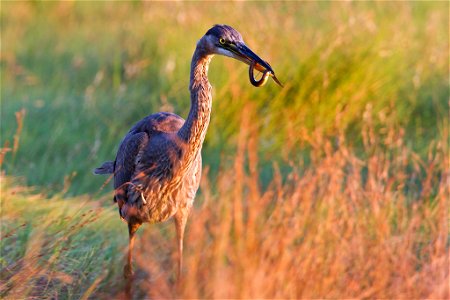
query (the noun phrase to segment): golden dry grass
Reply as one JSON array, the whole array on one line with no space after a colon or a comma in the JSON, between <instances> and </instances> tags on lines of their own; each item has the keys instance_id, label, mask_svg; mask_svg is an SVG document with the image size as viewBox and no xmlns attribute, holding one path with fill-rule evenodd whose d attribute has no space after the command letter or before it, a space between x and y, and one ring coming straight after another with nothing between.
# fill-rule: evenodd
<instances>
[{"instance_id":1,"label":"golden dry grass","mask_svg":"<svg viewBox=\"0 0 450 300\"><path fill-rule=\"evenodd\" d=\"M289 299L344 298L449 299L449 209L448 32L448 4L437 2L366 3L356 2L233 2L198 5L188 2L152 3L86 3L76 2L38 2L6 3L1 13L2 22L2 111L0 163L8 175L24 176L24 180L1 176L1 244L0 297L7 299L108 299L125 297L122 270L127 241L126 225L120 221L110 193L105 196L101 180L87 173L101 161L113 158L115 147L129 126L148 112L172 110L185 117L188 109L187 74L195 40L214 22L230 23L244 33L247 42L272 63L285 84L284 90L269 84L262 89L248 89L244 67L230 61L216 59L210 73L215 89L213 114L204 150L205 168L200 191L188 223L185 241L183 281L176 287L175 236L172 222L141 227L136 245L136 277L133 288L133 298L243 298ZM39 184L34 190L25 186Z\"/></svg>"},{"instance_id":2,"label":"golden dry grass","mask_svg":"<svg viewBox=\"0 0 450 300\"><path fill-rule=\"evenodd\" d=\"M364 149L359 155L344 135L332 138L325 136L319 128L313 132L303 130L296 134L303 147L311 149L308 167L300 161L291 161L291 171L284 177L274 163L274 177L268 187L263 188L259 180L257 139L259 129L252 120L256 112L250 103L242 112L237 155L221 170L216 183L209 182L207 174L203 177L201 192L189 220L185 242L184 269L183 280L178 288L175 282L175 238L171 222L157 225L146 225L140 231L136 253L137 272L133 292L136 298L269 298L415 298L448 298L448 234L449 156L445 138L430 145L428 158L424 160L406 147L402 129L388 120L396 120L389 115L381 116L382 128L374 128L370 106L365 110L363 127ZM41 222L33 218L33 232L21 247L26 251L17 261L2 270L2 295L8 299L31 297L96 298L123 297L124 282L120 273L127 237L125 224L120 223L115 211L100 209L101 202L80 198L61 200L41 200L42 196L28 196L12 187L8 179L2 179L2 236L3 252L8 242L20 240L21 227L5 231L9 224L17 224L30 213L29 208L36 205L33 212ZM81 252L85 257L71 263L74 254L63 254L68 248L85 247ZM47 232L57 223L61 231ZM43 215L36 212L36 208L46 210ZM108 251L114 251L113 256L103 256Z\"/></svg>"},{"instance_id":3,"label":"golden dry grass","mask_svg":"<svg viewBox=\"0 0 450 300\"><path fill-rule=\"evenodd\" d=\"M448 231L449 163L447 150L441 141L431 145L428 159L423 161L405 146L401 128L388 125L378 131L370 127L370 117L366 114L365 141L365 153L358 156L342 135L339 142L324 137L319 130L312 133L299 133L298 138L313 148L311 155L312 165L305 170L300 162L292 162L292 170L285 179L276 171L270 186L263 190L258 180L258 156L255 142L257 130L248 125L253 113L247 109L243 114L238 153L233 168L223 170L214 188L206 179L202 184L201 204L192 213L187 230L184 279L180 293L175 292L173 281L174 267L165 259L168 249L174 250L174 242L159 231L147 227L139 240L138 266L146 275L137 285L145 295L154 298L212 298L219 299L242 298L246 299L267 298L366 298L441 299L448 298Z\"/></svg>"}]
</instances>

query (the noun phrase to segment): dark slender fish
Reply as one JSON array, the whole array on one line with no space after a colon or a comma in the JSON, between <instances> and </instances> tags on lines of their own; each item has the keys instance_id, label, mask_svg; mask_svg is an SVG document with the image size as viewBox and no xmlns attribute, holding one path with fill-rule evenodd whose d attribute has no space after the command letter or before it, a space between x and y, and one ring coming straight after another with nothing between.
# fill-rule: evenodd
<instances>
[{"instance_id":1,"label":"dark slender fish","mask_svg":"<svg viewBox=\"0 0 450 300\"><path fill-rule=\"evenodd\" d=\"M251 84L255 86L256 87L260 87L266 84L268 80L269 77L272 77L275 82L280 86L283 87L283 86L279 80L278 80L273 72L267 69L262 72L263 73L262 77L258 80L256 80L254 76L255 62L252 62L249 67L249 77Z\"/></svg>"}]
</instances>

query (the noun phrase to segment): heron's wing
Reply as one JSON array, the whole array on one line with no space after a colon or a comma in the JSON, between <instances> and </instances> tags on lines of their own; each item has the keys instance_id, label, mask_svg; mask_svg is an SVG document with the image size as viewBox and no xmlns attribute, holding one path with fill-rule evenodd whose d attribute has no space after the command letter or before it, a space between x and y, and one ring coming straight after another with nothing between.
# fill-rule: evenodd
<instances>
[{"instance_id":1,"label":"heron's wing","mask_svg":"<svg viewBox=\"0 0 450 300\"><path fill-rule=\"evenodd\" d=\"M141 180L136 180L136 174L141 174L150 175L149 167L151 171L155 161L159 161L157 154L162 150L158 147L150 146L149 143L162 133L175 132L181 127L184 121L181 117L171 113L157 113L148 116L136 123L130 130L121 143L118 150L114 164L114 183L115 193L114 200L118 202L120 215L124 217L122 210L122 206L126 203L130 202L129 195L140 195L137 190L147 183L145 178L138 178ZM145 170L145 174L141 172Z\"/></svg>"},{"instance_id":2,"label":"heron's wing","mask_svg":"<svg viewBox=\"0 0 450 300\"><path fill-rule=\"evenodd\" d=\"M149 140L154 138L160 133L176 132L183 125L184 121L182 118L175 114L166 112L160 112L148 116L136 123L125 137L120 146L117 155L115 165L115 183L114 187L117 188L130 181L134 173L138 170L137 166L140 165L140 171L146 169L158 160L159 154L165 150L163 145L159 144L151 149L146 149L145 158L141 162L141 155L137 156L146 147L149 142ZM122 168L122 171L117 168Z\"/></svg>"},{"instance_id":3,"label":"heron's wing","mask_svg":"<svg viewBox=\"0 0 450 300\"><path fill-rule=\"evenodd\" d=\"M116 190L121 189L126 189L126 184L129 183L132 176L135 171L136 166L138 162L139 152L147 145L149 138L148 134L145 132L139 132L135 133L129 132L125 137L120 146L117 154L115 163L114 168L114 187Z\"/></svg>"}]
</instances>

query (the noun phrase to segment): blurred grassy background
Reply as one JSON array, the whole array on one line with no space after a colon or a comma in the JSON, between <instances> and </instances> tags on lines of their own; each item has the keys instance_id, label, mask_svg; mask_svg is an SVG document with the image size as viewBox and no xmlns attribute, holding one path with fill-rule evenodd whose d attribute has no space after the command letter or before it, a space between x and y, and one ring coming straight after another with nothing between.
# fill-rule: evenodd
<instances>
[{"instance_id":1,"label":"blurred grassy background","mask_svg":"<svg viewBox=\"0 0 450 300\"><path fill-rule=\"evenodd\" d=\"M136 252L137 271L134 294L136 298L448 298L449 126L449 4L445 2L154 2L1 2L1 138L0 161L7 148L1 171L1 242L0 296L8 299L29 298L106 299L122 297L124 285L121 271L127 238L126 227L119 219L110 188L103 185L106 178L93 176L90 171L104 161L114 159L119 142L131 126L145 115L158 111L172 111L185 118L189 109L188 79L190 60L197 40L215 23L228 23L240 31L249 46L272 65L285 86L281 89L272 83L258 89L249 85L246 65L223 57L214 58L209 72L213 90L213 114L203 150L204 172L201 188L188 223L185 246L185 278L178 290L174 281L174 233L171 222L140 229Z\"/></svg>"},{"instance_id":2,"label":"blurred grassy background","mask_svg":"<svg viewBox=\"0 0 450 300\"><path fill-rule=\"evenodd\" d=\"M91 169L105 160L113 159L120 140L132 125L147 114L163 110L173 111L185 118L189 109L188 78L191 57L197 40L215 23L227 23L238 29L250 47L271 63L285 86L283 90L272 84L258 90L248 83L246 66L229 59L215 58L210 69L210 80L214 88L213 116L203 151L205 164L211 166L211 176L217 173L218 166L235 153L241 111L248 102L253 104L257 112L254 122L259 129L259 142L263 168L261 175L267 182L272 172L271 164L273 160L284 163L304 157L308 150L298 145L298 131L321 128L331 137L342 129L359 146L361 141L359 133L363 113L369 103L373 115L385 115L392 110L398 112L394 121L405 128L409 147L423 154L431 141L442 134L442 127L448 123L448 2L363 3L257 2L203 3L176 2L160 3L34 2L2 3L1 106L2 126L1 143L12 141L16 128L13 113L25 107L26 114L18 152L13 159L7 159L5 165L6 173L25 177L28 184L44 186L52 190L62 188L65 176L71 176L70 195L96 191L104 179L91 176Z\"/></svg>"}]
</instances>

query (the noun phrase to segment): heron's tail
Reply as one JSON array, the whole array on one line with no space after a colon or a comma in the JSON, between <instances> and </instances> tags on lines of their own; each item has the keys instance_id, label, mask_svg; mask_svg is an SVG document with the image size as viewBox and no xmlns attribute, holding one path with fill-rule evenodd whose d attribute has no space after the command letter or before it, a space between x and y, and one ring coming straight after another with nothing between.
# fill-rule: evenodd
<instances>
[{"instance_id":1,"label":"heron's tail","mask_svg":"<svg viewBox=\"0 0 450 300\"><path fill-rule=\"evenodd\" d=\"M114 173L114 162L112 161L108 161L101 164L103 165L99 167L95 169L94 170L93 172L95 175L110 174Z\"/></svg>"}]
</instances>

